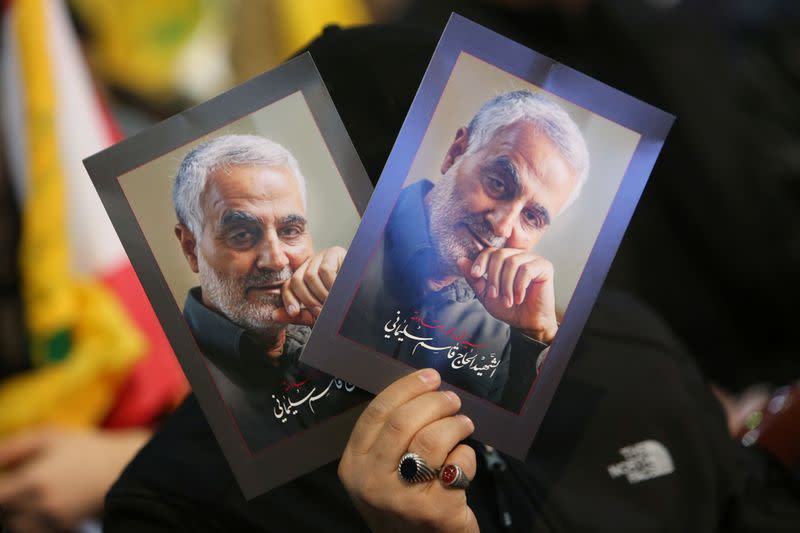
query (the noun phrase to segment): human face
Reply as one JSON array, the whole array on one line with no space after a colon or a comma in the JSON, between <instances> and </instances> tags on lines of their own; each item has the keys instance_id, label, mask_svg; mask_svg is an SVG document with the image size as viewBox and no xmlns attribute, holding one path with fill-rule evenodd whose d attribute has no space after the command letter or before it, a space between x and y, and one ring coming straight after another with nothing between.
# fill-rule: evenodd
<instances>
[{"instance_id":1,"label":"human face","mask_svg":"<svg viewBox=\"0 0 800 533\"><path fill-rule=\"evenodd\" d=\"M431 236L444 273L458 275L457 260L462 257L474 259L485 247L531 249L540 240L552 219L564 206L577 182L575 174L547 136L541 133L528 121L520 121L498 130L484 146L472 153L466 153L469 140L466 128L459 129L442 165L443 176L428 195Z\"/></svg>"},{"instance_id":2,"label":"human face","mask_svg":"<svg viewBox=\"0 0 800 533\"><path fill-rule=\"evenodd\" d=\"M201 200L204 220L201 238L197 244L197 260L204 302L207 306L220 312L236 323L248 329L263 331L281 327L272 322L272 312L281 306L281 286L302 263L314 253L301 195L296 178L288 167L235 166L214 171L208 178Z\"/></svg>"}]
</instances>

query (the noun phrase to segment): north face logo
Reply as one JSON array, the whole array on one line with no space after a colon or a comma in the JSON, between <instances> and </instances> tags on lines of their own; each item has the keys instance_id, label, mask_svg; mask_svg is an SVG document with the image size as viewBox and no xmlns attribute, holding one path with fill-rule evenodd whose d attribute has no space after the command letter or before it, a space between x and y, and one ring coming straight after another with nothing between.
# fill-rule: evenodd
<instances>
[{"instance_id":1,"label":"north face logo","mask_svg":"<svg viewBox=\"0 0 800 533\"><path fill-rule=\"evenodd\" d=\"M636 483L657 477L667 475L674 471L674 465L670 454L662 444L654 440L649 440L625 447L619 450L625 461L608 466L608 472L613 479L624 475L630 483Z\"/></svg>"}]
</instances>

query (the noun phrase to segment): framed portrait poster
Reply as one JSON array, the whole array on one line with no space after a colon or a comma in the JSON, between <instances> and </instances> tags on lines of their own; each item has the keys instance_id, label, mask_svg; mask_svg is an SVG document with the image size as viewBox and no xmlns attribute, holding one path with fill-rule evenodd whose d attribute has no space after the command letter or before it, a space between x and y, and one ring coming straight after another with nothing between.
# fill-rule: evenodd
<instances>
[{"instance_id":1,"label":"framed portrait poster","mask_svg":"<svg viewBox=\"0 0 800 533\"><path fill-rule=\"evenodd\" d=\"M591 309L674 117L457 15L452 15L434 54L331 293L300 360L375 393L416 368L433 367L441 373L444 388L454 390L462 399L462 411L475 421L475 438L521 459L526 455Z\"/></svg>"},{"instance_id":2,"label":"framed portrait poster","mask_svg":"<svg viewBox=\"0 0 800 533\"><path fill-rule=\"evenodd\" d=\"M298 358L372 193L372 186L308 52L213 99L177 115L83 161L164 330L245 496L250 498L338 458L369 395L346 382L299 363Z\"/></svg>"}]
</instances>

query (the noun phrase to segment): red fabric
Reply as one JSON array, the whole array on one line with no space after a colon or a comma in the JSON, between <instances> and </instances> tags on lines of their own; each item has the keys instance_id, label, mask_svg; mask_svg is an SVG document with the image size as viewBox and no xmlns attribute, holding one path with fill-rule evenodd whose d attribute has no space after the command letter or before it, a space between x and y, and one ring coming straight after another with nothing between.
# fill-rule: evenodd
<instances>
[{"instance_id":1,"label":"red fabric","mask_svg":"<svg viewBox=\"0 0 800 533\"><path fill-rule=\"evenodd\" d=\"M100 93L96 93L96 98L106 129L106 135L111 144L115 144L123 139L124 135L117 122L111 113L107 103Z\"/></svg>"},{"instance_id":2,"label":"red fabric","mask_svg":"<svg viewBox=\"0 0 800 533\"><path fill-rule=\"evenodd\" d=\"M102 282L116 294L131 318L145 336L149 344L146 354L138 361L120 392L113 408L102 425L107 428L116 428L151 425L162 415L175 407L188 389L185 377L166 337L131 265L127 262L123 267L103 277Z\"/></svg>"},{"instance_id":3,"label":"red fabric","mask_svg":"<svg viewBox=\"0 0 800 533\"><path fill-rule=\"evenodd\" d=\"M104 276L102 280L116 295L149 344L146 354L137 362L120 392L113 407L102 426L108 428L119 428L152 425L161 416L176 406L188 389L187 381L166 337L131 265L127 261L119 269ZM96 92L96 99L104 120L107 138L112 144L122 140L124 136L101 94Z\"/></svg>"}]
</instances>

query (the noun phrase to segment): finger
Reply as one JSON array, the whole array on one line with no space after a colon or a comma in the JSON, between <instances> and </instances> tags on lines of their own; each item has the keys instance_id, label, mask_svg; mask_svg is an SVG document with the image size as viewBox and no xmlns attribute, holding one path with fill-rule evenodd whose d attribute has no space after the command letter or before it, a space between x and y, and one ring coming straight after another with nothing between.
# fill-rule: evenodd
<instances>
[{"instance_id":1,"label":"finger","mask_svg":"<svg viewBox=\"0 0 800 533\"><path fill-rule=\"evenodd\" d=\"M409 445L415 435L424 427L438 420L452 415L457 412L461 405L461 401L453 391L432 391L409 400L394 409L379 432L370 451L373 455L377 464L385 466L389 472L397 467L400 457L409 449Z\"/></svg>"},{"instance_id":2,"label":"finger","mask_svg":"<svg viewBox=\"0 0 800 533\"><path fill-rule=\"evenodd\" d=\"M288 324L292 324L310 326L310 327L314 325L316 318L311 312L306 309L302 309L297 315L293 316L289 315L287 311L283 308L279 308L272 312L272 320L279 323Z\"/></svg>"},{"instance_id":3,"label":"finger","mask_svg":"<svg viewBox=\"0 0 800 533\"><path fill-rule=\"evenodd\" d=\"M14 507L15 502L26 501L30 500L32 495L35 491L34 484L28 471L21 469L21 471L15 471L11 473L7 473L0 477L0 505L4 508L10 508Z\"/></svg>"},{"instance_id":4,"label":"finger","mask_svg":"<svg viewBox=\"0 0 800 533\"><path fill-rule=\"evenodd\" d=\"M525 263L523 270L525 270L524 278L520 283L521 290L519 296L519 304L525 299L527 291L531 284L538 283L544 283L553 279L553 270L552 263L541 257L537 257L532 261Z\"/></svg>"},{"instance_id":5,"label":"finger","mask_svg":"<svg viewBox=\"0 0 800 533\"><path fill-rule=\"evenodd\" d=\"M460 414L455 416L451 416L437 420L425 426L416 433L409 444L407 449L425 459L430 466L437 468L441 467L447 457L459 443L470 435L474 430L474 424L467 416Z\"/></svg>"},{"instance_id":6,"label":"finger","mask_svg":"<svg viewBox=\"0 0 800 533\"><path fill-rule=\"evenodd\" d=\"M324 303L327 298L328 290L319 276L319 269L323 259L323 254L319 254L314 257L310 261L303 277L304 284L308 288L310 292L320 303Z\"/></svg>"},{"instance_id":7,"label":"finger","mask_svg":"<svg viewBox=\"0 0 800 533\"><path fill-rule=\"evenodd\" d=\"M361 454L368 452L387 419L396 408L414 398L437 388L441 381L439 373L432 369L422 369L395 381L374 398L366 408L357 421L351 434L347 447L352 453Z\"/></svg>"},{"instance_id":8,"label":"finger","mask_svg":"<svg viewBox=\"0 0 800 533\"><path fill-rule=\"evenodd\" d=\"M500 286L499 288L500 296L506 308L510 308L514 305L516 295L514 291L515 288L514 283L516 278L519 274L522 266L528 261L530 261L530 256L520 253L507 258L504 262L500 276Z\"/></svg>"},{"instance_id":9,"label":"finger","mask_svg":"<svg viewBox=\"0 0 800 533\"><path fill-rule=\"evenodd\" d=\"M282 288L281 297L282 295L283 306L288 316L293 317L298 315L301 309L299 300L291 288L291 279L285 282Z\"/></svg>"},{"instance_id":10,"label":"finger","mask_svg":"<svg viewBox=\"0 0 800 533\"><path fill-rule=\"evenodd\" d=\"M305 278L306 268L301 273L300 268L292 277L289 282L292 291L302 305L314 313L317 308L321 308L321 303L311 292L305 282Z\"/></svg>"},{"instance_id":11,"label":"finger","mask_svg":"<svg viewBox=\"0 0 800 533\"><path fill-rule=\"evenodd\" d=\"M457 265L461 272L464 278L476 294L480 300L483 298L486 287L486 282L484 278L480 277L473 277L472 272L473 263L471 260L464 258L459 258L457 261Z\"/></svg>"},{"instance_id":12,"label":"finger","mask_svg":"<svg viewBox=\"0 0 800 533\"><path fill-rule=\"evenodd\" d=\"M529 286L533 278L532 270L524 266L518 270L517 275L514 281L514 300L517 305L521 304L524 300Z\"/></svg>"},{"instance_id":13,"label":"finger","mask_svg":"<svg viewBox=\"0 0 800 533\"><path fill-rule=\"evenodd\" d=\"M39 429L27 430L0 441L0 468L6 468L22 461L39 452L42 447L52 438L52 431L47 428L41 428Z\"/></svg>"},{"instance_id":14,"label":"finger","mask_svg":"<svg viewBox=\"0 0 800 533\"><path fill-rule=\"evenodd\" d=\"M443 465L452 464L458 465L470 480L474 479L476 472L476 456L473 448L465 444L459 444L452 450L444 460Z\"/></svg>"},{"instance_id":15,"label":"finger","mask_svg":"<svg viewBox=\"0 0 800 533\"><path fill-rule=\"evenodd\" d=\"M331 289L347 252L342 247L334 247L329 250L329 253L324 254L322 262L319 268L319 275L325 286L329 290Z\"/></svg>"},{"instance_id":16,"label":"finger","mask_svg":"<svg viewBox=\"0 0 800 533\"><path fill-rule=\"evenodd\" d=\"M480 252L474 261L470 270L470 275L474 278L479 278L484 276L491 254L497 249L489 246Z\"/></svg>"},{"instance_id":17,"label":"finger","mask_svg":"<svg viewBox=\"0 0 800 533\"><path fill-rule=\"evenodd\" d=\"M485 294L486 298L495 299L500 298L500 275L502 271L505 260L512 255L517 255L522 251L506 248L495 250L490 256L486 274L488 287Z\"/></svg>"}]
</instances>

